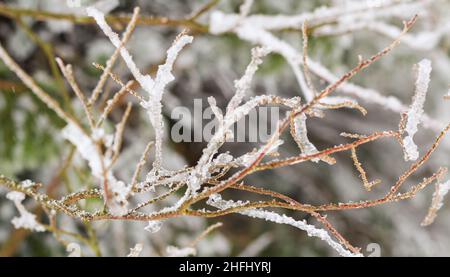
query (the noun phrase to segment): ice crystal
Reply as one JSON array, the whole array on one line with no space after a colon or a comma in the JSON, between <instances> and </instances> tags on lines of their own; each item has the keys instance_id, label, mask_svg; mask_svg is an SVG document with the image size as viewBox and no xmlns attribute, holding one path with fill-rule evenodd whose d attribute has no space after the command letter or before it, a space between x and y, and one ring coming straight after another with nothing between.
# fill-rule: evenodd
<instances>
[{"instance_id":1,"label":"ice crystal","mask_svg":"<svg viewBox=\"0 0 450 277\"><path fill-rule=\"evenodd\" d=\"M40 224L36 220L36 215L33 214L27 211L25 207L23 206L22 201L26 198L24 193L15 191L11 191L6 195L7 199L13 201L20 214L20 217L14 217L11 222L16 229L22 228L38 232L44 232L45 228Z\"/></svg>"},{"instance_id":2,"label":"ice crystal","mask_svg":"<svg viewBox=\"0 0 450 277\"><path fill-rule=\"evenodd\" d=\"M280 224L284 224L293 226L306 232L308 236L312 236L317 237L324 241L337 251L341 256L361 256L363 255L353 253L346 249L339 243L333 240L326 230L320 229L312 225L308 224L305 220L299 221L285 215L281 215L271 211L267 211L262 209L251 209L240 211L239 213L253 218L257 218L276 223ZM219 194L213 194L208 198L207 204L211 205L220 209L224 209L241 206L246 203L238 201L227 200L223 200Z\"/></svg>"},{"instance_id":3,"label":"ice crystal","mask_svg":"<svg viewBox=\"0 0 450 277\"><path fill-rule=\"evenodd\" d=\"M143 249L143 245L141 243L137 243L134 248L130 248L130 253L126 256L129 257L139 257L139 256Z\"/></svg>"},{"instance_id":4,"label":"ice crystal","mask_svg":"<svg viewBox=\"0 0 450 277\"><path fill-rule=\"evenodd\" d=\"M159 231L161 228L163 224L163 222L158 220L152 220L154 221L149 221L147 226L144 229L149 232L151 233L155 233Z\"/></svg>"}]
</instances>

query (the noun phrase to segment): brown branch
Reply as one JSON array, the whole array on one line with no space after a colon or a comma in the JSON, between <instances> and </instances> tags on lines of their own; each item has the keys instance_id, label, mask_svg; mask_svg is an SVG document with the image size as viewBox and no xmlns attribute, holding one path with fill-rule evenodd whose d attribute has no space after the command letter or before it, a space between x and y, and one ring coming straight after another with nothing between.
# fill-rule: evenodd
<instances>
[{"instance_id":1,"label":"brown branch","mask_svg":"<svg viewBox=\"0 0 450 277\"><path fill-rule=\"evenodd\" d=\"M14 19L18 16L27 16L39 21L58 20L62 20L69 21L76 24L95 24L95 20L93 18L86 16L79 16L72 14L56 13L47 11L43 11L31 9L21 8L0 4L0 15ZM188 19L172 19L167 17L155 16L143 16L137 20L136 25L142 25L180 27L188 28L193 31L200 33L204 33L208 32L208 26L200 24L194 20ZM106 21L111 25L125 25L129 23L132 17L128 15L106 15Z\"/></svg>"}]
</instances>

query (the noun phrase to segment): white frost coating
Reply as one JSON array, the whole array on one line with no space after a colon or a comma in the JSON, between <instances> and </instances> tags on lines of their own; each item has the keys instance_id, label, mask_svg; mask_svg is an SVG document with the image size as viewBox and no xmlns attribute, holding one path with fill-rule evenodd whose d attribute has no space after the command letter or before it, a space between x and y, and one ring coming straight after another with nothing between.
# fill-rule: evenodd
<instances>
[{"instance_id":1,"label":"white frost coating","mask_svg":"<svg viewBox=\"0 0 450 277\"><path fill-rule=\"evenodd\" d=\"M117 139L118 138L114 138L114 135L110 134L106 134L105 130L100 128L95 128L92 132L92 139L96 141L103 141L106 147L110 148L113 144L113 142L116 143ZM117 129L117 124L116 127Z\"/></svg>"},{"instance_id":2,"label":"white frost coating","mask_svg":"<svg viewBox=\"0 0 450 277\"><path fill-rule=\"evenodd\" d=\"M137 243L134 248L130 248L130 253L126 256L129 257L139 257L140 254L143 249L143 245L141 243Z\"/></svg>"},{"instance_id":3,"label":"white frost coating","mask_svg":"<svg viewBox=\"0 0 450 277\"><path fill-rule=\"evenodd\" d=\"M235 81L234 85L236 89L236 91L234 95L230 101L227 107L227 113L229 113L236 109L241 102L244 97L246 93L251 87L251 82L259 66L263 62L262 59L263 57L270 53L270 49L266 47L256 47L251 50L252 58L250 64L248 65L244 74L239 80Z\"/></svg>"},{"instance_id":4,"label":"white frost coating","mask_svg":"<svg viewBox=\"0 0 450 277\"><path fill-rule=\"evenodd\" d=\"M339 24L331 26L331 25L324 26L314 30L313 34L316 36L340 35L361 30L369 30L383 35L392 39L398 38L403 30L395 26L379 21L373 21L365 19L361 20L350 24L342 20ZM421 32L417 34L404 34L401 41L413 49L424 51L428 51L434 49L442 37L448 33L450 29L450 23L445 24L439 24L436 29Z\"/></svg>"},{"instance_id":5,"label":"white frost coating","mask_svg":"<svg viewBox=\"0 0 450 277\"><path fill-rule=\"evenodd\" d=\"M110 170L103 175L103 165L106 169L111 162L110 159L106 158L102 161L102 157L99 152L94 141L77 126L75 124L69 123L62 131L62 136L76 146L77 150L83 159L87 161L92 174L96 178L101 182L105 181L104 177L106 174L107 182L113 198L107 204L111 214L120 216L126 214L128 211L127 207L128 203L127 198L132 187L116 179ZM92 136L99 140L107 138L103 130L94 130Z\"/></svg>"},{"instance_id":6,"label":"white frost coating","mask_svg":"<svg viewBox=\"0 0 450 277\"><path fill-rule=\"evenodd\" d=\"M416 2L408 0L401 2L397 0L386 0L384 1L378 1L380 4L376 8L368 4L367 1L358 1L353 3L335 7L330 7L322 6L317 8L313 11L295 15L251 15L245 18L246 23L260 27L264 29L273 31L291 28L299 28L306 20L312 25L321 25L326 22L333 22L337 21L341 18L367 19L368 20L395 15L400 16L404 16L406 10L408 11L408 15L417 13L424 6L431 1L424 1ZM216 11L211 14L217 24L210 26L210 31L214 33L222 33L228 31L236 25L239 20L240 14L226 14Z\"/></svg>"},{"instance_id":7,"label":"white frost coating","mask_svg":"<svg viewBox=\"0 0 450 277\"><path fill-rule=\"evenodd\" d=\"M162 159L162 142L164 133L164 129L161 99L165 88L168 83L174 80L174 76L171 72L175 61L180 51L188 44L192 43L194 37L186 35L182 35L176 39L167 52L167 57L165 63L159 67L154 81L149 75L142 75L134 62L132 57L125 47L121 46L121 41L119 37L111 28L106 21L103 13L93 7L88 7L86 10L89 16L93 17L99 26L116 48L121 47L121 50L120 51L121 55L134 77L145 91L149 94L149 99L140 104L146 109L151 122L155 130L155 159L154 166L156 171L160 170Z\"/></svg>"},{"instance_id":8,"label":"white frost coating","mask_svg":"<svg viewBox=\"0 0 450 277\"><path fill-rule=\"evenodd\" d=\"M238 24L240 17L240 15L234 14L226 14L222 12L218 11L213 11L210 16L210 25L209 32L212 34L220 34L228 31L232 29Z\"/></svg>"},{"instance_id":9,"label":"white frost coating","mask_svg":"<svg viewBox=\"0 0 450 277\"><path fill-rule=\"evenodd\" d=\"M21 186L25 188L29 188L34 186L35 184L34 182L28 179L26 180L21 181Z\"/></svg>"},{"instance_id":10,"label":"white frost coating","mask_svg":"<svg viewBox=\"0 0 450 277\"><path fill-rule=\"evenodd\" d=\"M97 9L106 14L110 13L113 10L117 7L118 7L120 3L119 2L118 0L105 0L101 1L97 1L94 5Z\"/></svg>"},{"instance_id":11,"label":"white frost coating","mask_svg":"<svg viewBox=\"0 0 450 277\"><path fill-rule=\"evenodd\" d=\"M92 139L88 136L77 126L75 124L69 123L62 131L62 137L66 139L70 142L77 147L77 151L79 152L83 159L87 161L92 173L95 178L101 179L103 175L102 172L102 162L96 146Z\"/></svg>"},{"instance_id":12,"label":"white frost coating","mask_svg":"<svg viewBox=\"0 0 450 277\"><path fill-rule=\"evenodd\" d=\"M125 47L122 47L120 53L125 62L127 66L130 70L134 77L139 83L146 91L150 91L153 85L153 79L148 75L142 75L134 62L132 57L126 49ZM88 15L94 18L97 23L102 30L105 34L110 40L113 45L117 48L121 46L121 41L119 37L111 28L106 21L103 13L97 9L93 7L87 7L86 10Z\"/></svg>"},{"instance_id":13,"label":"white frost coating","mask_svg":"<svg viewBox=\"0 0 450 277\"><path fill-rule=\"evenodd\" d=\"M233 160L233 156L228 153L221 153L213 160L211 164L212 166L221 165L225 165L231 163Z\"/></svg>"},{"instance_id":14,"label":"white frost coating","mask_svg":"<svg viewBox=\"0 0 450 277\"><path fill-rule=\"evenodd\" d=\"M294 219L285 215L281 215L274 212L268 211L261 209L250 209L242 211L238 212L239 213L253 218L257 218L280 224L284 224L293 226L306 232L310 236L317 237L324 241L328 244L340 254L338 255L349 257L361 257L361 254L355 254L345 249L342 245L335 241L331 238L327 231L315 227L315 226L308 224L305 220L301 221L294 220ZM235 202L231 200L223 200L219 194L212 194L206 203L210 205L220 209L224 209L242 205L240 202Z\"/></svg>"},{"instance_id":15,"label":"white frost coating","mask_svg":"<svg viewBox=\"0 0 450 277\"><path fill-rule=\"evenodd\" d=\"M179 248L174 246L168 246L166 249L167 257L180 257L195 256L196 254L196 249L192 247Z\"/></svg>"},{"instance_id":16,"label":"white frost coating","mask_svg":"<svg viewBox=\"0 0 450 277\"><path fill-rule=\"evenodd\" d=\"M240 106L239 106L246 93L250 88L253 77L259 66L262 62L262 58L271 51L269 47L257 47L252 50L252 58L243 76L235 82L235 86L236 90L235 94L230 101L227 107L226 112L222 120L221 115L218 115L219 123L219 127L209 142L207 146L203 149L203 153L194 169L193 169L187 182L189 189L186 193L190 193L194 194L198 191L205 180L210 177L210 173L209 169L214 155L218 152L218 150L225 142L230 133L230 127L251 111L255 107L258 105L258 101L249 101ZM216 109L215 99L208 99L212 108L215 113L220 114L220 110Z\"/></svg>"},{"instance_id":17,"label":"white frost coating","mask_svg":"<svg viewBox=\"0 0 450 277\"><path fill-rule=\"evenodd\" d=\"M222 125L223 123L223 115L222 111L217 105L216 100L213 96L209 96L207 99L208 102L210 106L213 113L218 121L219 125Z\"/></svg>"},{"instance_id":18,"label":"white frost coating","mask_svg":"<svg viewBox=\"0 0 450 277\"><path fill-rule=\"evenodd\" d=\"M20 217L14 217L11 222L16 229L22 228L38 232L44 232L45 228L40 224L36 220L36 215L33 214L27 211L25 207L23 206L22 202L25 198L25 194L21 192L13 191L6 195L7 199L13 201L20 214Z\"/></svg>"},{"instance_id":19,"label":"white frost coating","mask_svg":"<svg viewBox=\"0 0 450 277\"><path fill-rule=\"evenodd\" d=\"M152 124L155 130L155 161L154 165L157 170L160 168L162 159L162 142L164 134L164 128L162 112L162 106L161 101L164 90L168 83L169 83L175 79L171 71L175 61L180 51L188 44L192 43L193 39L192 36L183 35L177 38L167 52L166 62L164 64L159 66L153 87L149 90L145 89L149 94L149 100L141 105L146 109Z\"/></svg>"},{"instance_id":20,"label":"white frost coating","mask_svg":"<svg viewBox=\"0 0 450 277\"><path fill-rule=\"evenodd\" d=\"M299 67L303 61L296 48L274 36L270 31L279 30L289 28L298 28L307 20L310 25L320 25L324 22L334 21L340 17L345 15L356 16L362 20L366 19L371 21L375 18L384 18L390 16L404 17L407 9L412 16L432 1L423 1L419 2L407 1L403 3L391 0L389 1L384 1L375 9L371 8L365 2L361 1L348 7L321 7L310 13L306 13L292 16L278 15L252 15L240 20L240 14L228 14L218 11L212 13L210 19L210 27L209 31L213 34L218 34L226 32L232 32L236 34L243 40L256 44L270 47L272 51L281 55L288 62L292 69L300 86L305 94L305 98L308 102L314 95L309 94L305 87L303 75ZM375 103L385 108L397 113L402 113L407 110L407 106L393 96L385 96L375 90L366 88L347 82L339 86L338 90L344 93L356 96L370 103ZM329 83L337 82L338 78L324 66L308 58L309 70ZM440 131L444 126L439 122L424 114L423 119L425 127Z\"/></svg>"},{"instance_id":21,"label":"white frost coating","mask_svg":"<svg viewBox=\"0 0 450 277\"><path fill-rule=\"evenodd\" d=\"M240 8L247 11L244 15L240 14L226 14L220 11L211 12L209 31L213 34L219 34L230 31L236 33L241 39L272 48L273 51L279 53L290 65L307 101L312 101L314 94L307 86L302 72L299 67L302 63L301 57L296 49L284 41L278 38L271 33L273 31L290 28L299 28L306 20L312 25L319 26L326 22L345 21L346 25L352 25L357 20L362 20L372 21L376 18L391 15L404 15L406 10L411 11L414 15L416 10L427 4L428 0L418 4L411 1L400 3L394 0L386 0L375 8L369 5L364 1L344 5L336 7L320 7L313 11L313 12L290 16L282 15L252 15L248 16L248 10L246 1Z\"/></svg>"},{"instance_id":22,"label":"white frost coating","mask_svg":"<svg viewBox=\"0 0 450 277\"><path fill-rule=\"evenodd\" d=\"M439 210L443 205L443 200L447 193L449 192L450 188L450 180L444 183L439 185L439 190L435 193L439 196L440 202L439 200L437 206L436 204L436 209Z\"/></svg>"},{"instance_id":23,"label":"white frost coating","mask_svg":"<svg viewBox=\"0 0 450 277\"><path fill-rule=\"evenodd\" d=\"M120 216L128 213L128 197L131 192L131 185L127 185L122 181L117 181L110 172L108 179L109 179L109 188L112 193L112 201L108 202L108 207L111 214Z\"/></svg>"},{"instance_id":24,"label":"white frost coating","mask_svg":"<svg viewBox=\"0 0 450 277\"><path fill-rule=\"evenodd\" d=\"M151 94L156 95L162 95L164 89L166 85L175 79L171 71L172 71L174 63L180 51L188 44L192 43L194 37L186 35L182 35L176 39L172 45L167 51L167 56L166 60L164 64L159 66L156 77L154 86Z\"/></svg>"},{"instance_id":25,"label":"white frost coating","mask_svg":"<svg viewBox=\"0 0 450 277\"><path fill-rule=\"evenodd\" d=\"M144 229L149 232L151 233L155 233L159 231L161 228L163 224L163 222L158 220L153 220L155 221L149 221L147 226Z\"/></svg>"},{"instance_id":26,"label":"white frost coating","mask_svg":"<svg viewBox=\"0 0 450 277\"><path fill-rule=\"evenodd\" d=\"M301 63L301 55L290 45L284 41L281 40L269 32L261 28L256 25L252 25L244 20L238 25L232 29L241 39L249 41L255 44L260 44L274 52L278 53L284 57L291 67L299 84L302 89L307 101L311 101L314 96L313 92L309 90L306 83L302 72L298 65ZM236 15L231 14L227 15L220 12L216 12L211 16L210 27L210 33L220 33L223 22L236 20Z\"/></svg>"},{"instance_id":27,"label":"white frost coating","mask_svg":"<svg viewBox=\"0 0 450 277\"><path fill-rule=\"evenodd\" d=\"M428 213L423 221L422 220L421 226L427 226L433 223L437 215L437 212L441 209L443 205L443 201L447 193L449 192L450 188L450 180L444 183L437 183L436 185L436 189L433 195L432 202L430 207Z\"/></svg>"},{"instance_id":28,"label":"white frost coating","mask_svg":"<svg viewBox=\"0 0 450 277\"><path fill-rule=\"evenodd\" d=\"M423 105L424 105L430 79L431 67L431 61L427 59L424 59L417 64L417 75L415 85L415 92L412 103L407 113L407 120L406 124L405 129L408 135L403 139L405 153L404 158L407 161L412 161L417 160L419 154L417 146L414 142L413 138L418 129L417 127L421 122L424 111L423 110Z\"/></svg>"},{"instance_id":29,"label":"white frost coating","mask_svg":"<svg viewBox=\"0 0 450 277\"><path fill-rule=\"evenodd\" d=\"M255 151L248 153L245 154L237 158L236 158L235 162L245 167L249 167L258 157L263 149L258 150L260 151ZM266 152L266 155L269 155L278 151L278 147L282 145L284 141L280 139L277 139L270 147Z\"/></svg>"},{"instance_id":30,"label":"white frost coating","mask_svg":"<svg viewBox=\"0 0 450 277\"><path fill-rule=\"evenodd\" d=\"M374 103L379 105L384 108L392 111L398 113L402 113L408 110L408 107L404 104L397 98L393 96L386 96L382 95L379 91L372 89L366 88L356 85L352 83L346 82L339 87L338 90L346 94L352 95L364 100L369 103ZM329 83L335 83L338 79L336 76L320 63L309 59L308 63L310 70L315 73L315 74ZM426 127L438 131L442 130L444 128L443 124L435 120L424 114L422 119Z\"/></svg>"},{"instance_id":31,"label":"white frost coating","mask_svg":"<svg viewBox=\"0 0 450 277\"><path fill-rule=\"evenodd\" d=\"M306 115L302 113L298 116L294 118L294 134L292 134L295 140L303 154L308 155L319 153L316 147L309 141L307 134L306 119ZM320 160L317 158L310 160L317 163Z\"/></svg>"}]
</instances>

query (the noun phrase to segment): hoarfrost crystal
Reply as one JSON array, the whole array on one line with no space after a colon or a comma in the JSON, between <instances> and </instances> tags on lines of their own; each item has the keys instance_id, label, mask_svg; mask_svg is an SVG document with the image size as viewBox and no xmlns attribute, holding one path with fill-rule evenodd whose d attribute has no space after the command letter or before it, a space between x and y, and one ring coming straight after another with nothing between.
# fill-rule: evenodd
<instances>
[{"instance_id":1,"label":"hoarfrost crystal","mask_svg":"<svg viewBox=\"0 0 450 277\"><path fill-rule=\"evenodd\" d=\"M151 233L155 233L159 231L161 228L163 224L163 222L158 220L153 220L155 221L149 221L147 226L144 229L149 232Z\"/></svg>"},{"instance_id":2,"label":"hoarfrost crystal","mask_svg":"<svg viewBox=\"0 0 450 277\"><path fill-rule=\"evenodd\" d=\"M40 224L36 220L36 215L33 214L27 211L25 207L23 206L22 202L25 198L25 196L22 192L12 191L6 195L7 199L13 201L20 214L20 217L14 217L11 222L16 229L22 228L38 232L44 232L45 228Z\"/></svg>"}]
</instances>

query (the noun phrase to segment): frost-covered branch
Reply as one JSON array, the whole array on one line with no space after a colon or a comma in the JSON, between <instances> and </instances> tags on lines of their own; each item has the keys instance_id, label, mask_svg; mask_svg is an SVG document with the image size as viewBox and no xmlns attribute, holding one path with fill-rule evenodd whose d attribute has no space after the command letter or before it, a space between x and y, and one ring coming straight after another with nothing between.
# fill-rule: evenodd
<instances>
[{"instance_id":1,"label":"frost-covered branch","mask_svg":"<svg viewBox=\"0 0 450 277\"><path fill-rule=\"evenodd\" d=\"M368 208L411 198L435 180L441 180L446 171L442 168L405 192L400 190L410 176L422 167L436 149L449 129L449 124L437 137L434 144L420 157L412 139L421 120L436 127L437 123L423 115L423 107L431 72L431 64L427 59L419 62L415 95L409 111L397 130L378 131L368 135L344 134L351 142L320 149L311 142L308 136L307 119L312 116L323 117L326 109L355 108L364 115L368 112L353 98L333 95L337 90L381 105L388 109L403 113L407 108L395 98L386 97L375 91L348 83L353 77L393 50L415 23L417 16L404 23L404 30L389 33L396 38L388 46L366 59L359 57L358 63L338 78L326 68L308 57L308 30L305 22L315 31L320 31L323 25L332 24L339 26L346 20L367 22L365 16L377 21L386 16L401 17L398 11L414 11L429 1L395 1L391 0L374 7L351 1L348 7L322 8L310 13L291 16L250 15L251 1L245 1L238 14L226 14L216 11L211 16L210 33L217 34L230 32L257 46L251 50L251 59L242 76L234 84L234 93L223 111L213 96L208 97L208 102L219 125L194 166L186 166L176 170L163 169L164 122L162 111L162 99L167 87L174 79L174 64L182 49L194 39L182 31L166 52L165 60L158 68L154 77L142 73L125 45L138 21L139 9L135 9L133 16L122 38L112 30L105 15L93 6L86 11L116 48L105 66L95 65L104 71L88 100L73 74L71 66L57 60L63 73L83 107L90 129L85 131L83 123L65 111L25 73L0 45L0 59L44 102L67 123L60 134L72 144L88 166L90 175L95 183L94 189L86 182L80 191L70 193L58 199L44 192L37 186L0 176L0 184L11 190L6 196L15 204L21 215L13 219L14 226L39 231L51 229L37 222L36 217L25 209L22 203L26 196L33 198L52 218L58 213L87 222L105 220L128 220L148 222L143 229L151 233L156 233L165 228L165 220L184 216L215 217L236 213L280 224L290 225L324 241L342 256L360 256L358 248L352 246L320 212ZM375 183L369 181L356 153L357 147L384 138L394 138L405 150L405 158L414 161L390 188L386 195L377 199L342 203L306 204L271 189L247 185L247 177L257 172L295 165L309 161L323 161L331 165L338 163L337 154L349 151L365 186L369 190ZM149 118L154 130L155 157L152 169L145 171L146 159L153 142L147 145L137 164L130 182L125 182L117 165L126 144L126 124L131 112L130 102L118 123L110 124L108 117L126 91L134 95ZM231 127L255 108L266 105L277 105L287 109L286 116L281 120L268 141L253 150L236 157L220 150L232 135ZM254 78L265 56L272 52L280 54L290 65L305 99L295 96L283 98L275 95L260 95L246 99ZM144 98L133 90L133 81L124 84L112 70L119 53L135 80L146 93ZM276 37L275 31L302 26L304 38L303 54L285 40ZM165 254L169 256L184 256L195 255L197 242L221 224L216 224L207 229L189 245L183 248L168 246ZM111 99L105 99L105 108L94 105L109 76L121 87ZM240 190L269 200L246 201L223 200L219 194L230 189ZM270 208L282 209L313 216L325 227L320 229L306 222L273 212ZM437 187L426 222L432 222L449 187L445 183ZM283 136L288 128L301 153L285 157L277 158L285 144ZM92 210L81 204L89 199L104 200L104 207ZM326 81L327 86L320 90L315 88L310 73ZM142 250L142 244L136 244L128 256L138 256ZM217 209L211 210L197 209L206 202ZM139 180L141 173L146 175L144 182Z\"/></svg>"},{"instance_id":2,"label":"frost-covered branch","mask_svg":"<svg viewBox=\"0 0 450 277\"><path fill-rule=\"evenodd\" d=\"M20 214L20 217L14 217L11 222L12 222L15 228L23 228L38 232L42 232L46 230L41 224L36 221L36 215L33 214L26 210L22 203L25 198L25 194L21 192L13 191L6 195L7 199L13 201Z\"/></svg>"},{"instance_id":3,"label":"frost-covered branch","mask_svg":"<svg viewBox=\"0 0 450 277\"><path fill-rule=\"evenodd\" d=\"M413 138L418 129L418 125L420 124L424 112L423 107L425 100L430 80L431 69L431 62L425 59L417 64L416 72L417 75L415 85L415 92L412 103L406 115L407 117L407 121L405 126L405 130L408 135L403 139L403 143L405 148L405 160L416 160L419 154L417 149L417 145L414 143Z\"/></svg>"},{"instance_id":4,"label":"frost-covered branch","mask_svg":"<svg viewBox=\"0 0 450 277\"><path fill-rule=\"evenodd\" d=\"M436 217L437 217L437 213L442 207L444 203L443 202L446 195L450 189L450 181L446 181L448 182L440 183L440 182L436 184L435 192L434 192L432 200L431 205L426 216L422 222L421 225L423 226L427 226L433 223Z\"/></svg>"},{"instance_id":5,"label":"frost-covered branch","mask_svg":"<svg viewBox=\"0 0 450 277\"><path fill-rule=\"evenodd\" d=\"M120 49L120 53L127 66L130 70L134 77L149 96L148 100L142 102L141 105L147 110L151 122L155 130L155 159L154 166L156 171L160 171L162 160L162 142L164 134L164 126L162 114L162 106L161 102L163 93L167 84L175 79L171 72L175 61L180 51L188 44L192 43L193 37L183 33L178 36L167 52L166 62L158 68L155 79L148 75L143 75L137 67L131 55L123 45L118 36L107 23L103 13L93 7L89 7L87 10L88 15L94 18L99 26L116 48Z\"/></svg>"},{"instance_id":6,"label":"frost-covered branch","mask_svg":"<svg viewBox=\"0 0 450 277\"><path fill-rule=\"evenodd\" d=\"M357 254L354 254L346 249L339 243L333 240L330 236L325 230L316 228L315 226L309 224L304 221L297 221L292 218L285 215L280 215L274 212L264 210L260 209L249 209L238 213L254 218L257 218L280 224L287 224L302 230L306 232L309 236L318 237L324 241L337 251L340 255L345 256L362 256ZM231 200L223 200L219 194L214 194L209 197L208 204L221 209L225 209L230 207L242 205L240 202L235 202Z\"/></svg>"},{"instance_id":7,"label":"frost-covered branch","mask_svg":"<svg viewBox=\"0 0 450 277\"><path fill-rule=\"evenodd\" d=\"M359 20L363 22L372 21L378 18L411 16L418 13L425 7L429 5L431 1L398 1L392 0L382 2L372 6L363 1L353 1L348 5L333 7L321 7L312 12L293 16L277 15L249 15L244 18L237 14L228 14L218 11L212 13L210 19L210 31L213 35L229 32L235 33L240 39L271 48L272 51L281 55L291 67L298 82L306 101L310 101L314 95L308 87L304 76L299 67L304 63L302 57L295 47L287 42L276 37L272 32L290 28L299 29L307 21L310 28L323 25L328 28L327 23L338 21L346 22L346 26L354 26L348 23ZM338 88L340 92L354 96L370 103L378 104L384 108L401 114L409 108L394 96L385 96L377 91L346 82ZM308 67L310 71L328 83L334 83L339 79L319 62L308 59ZM441 130L444 126L424 114L424 126L436 131ZM395 38L401 37L401 41L411 42L411 35L407 36L404 31L396 29L396 31L389 31L390 37ZM446 30L446 25L439 28L441 30ZM428 41L420 45L429 45ZM439 33L445 33L445 31L439 31Z\"/></svg>"}]
</instances>

